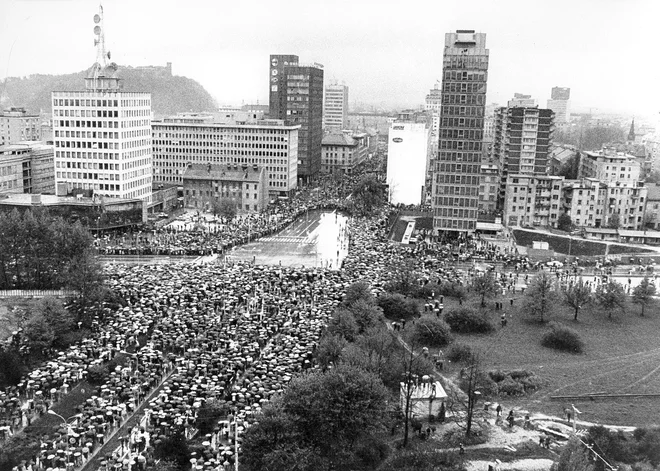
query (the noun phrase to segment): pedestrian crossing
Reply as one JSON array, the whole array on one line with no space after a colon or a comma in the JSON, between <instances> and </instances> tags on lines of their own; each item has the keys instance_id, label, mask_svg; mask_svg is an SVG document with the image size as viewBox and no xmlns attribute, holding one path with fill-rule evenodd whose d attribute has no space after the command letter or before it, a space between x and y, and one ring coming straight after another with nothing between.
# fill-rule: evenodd
<instances>
[{"instance_id":1,"label":"pedestrian crossing","mask_svg":"<svg viewBox=\"0 0 660 471\"><path fill-rule=\"evenodd\" d=\"M314 238L307 236L308 237L294 236L272 236L270 237L259 238L259 242L276 243L301 244L311 244L315 242Z\"/></svg>"}]
</instances>

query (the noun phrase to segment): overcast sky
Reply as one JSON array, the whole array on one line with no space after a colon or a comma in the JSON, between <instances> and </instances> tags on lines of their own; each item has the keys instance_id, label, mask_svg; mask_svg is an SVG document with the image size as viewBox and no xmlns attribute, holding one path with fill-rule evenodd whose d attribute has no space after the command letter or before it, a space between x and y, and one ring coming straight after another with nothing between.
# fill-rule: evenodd
<instances>
[{"instance_id":1,"label":"overcast sky","mask_svg":"<svg viewBox=\"0 0 660 471\"><path fill-rule=\"evenodd\" d=\"M363 103L389 107L415 106L423 103L426 93L441 76L444 33L458 29L472 29L487 33L487 46L490 50L488 101L503 104L516 92L529 93L544 107L553 86L570 86L573 110L615 111L635 116L658 116L660 101L660 0L474 0L470 1L420 0L104 0L106 42L115 62L121 65L163 65L170 60L174 74L190 77L201 83L221 104L267 103L269 54L297 54L302 62L324 64L326 83L334 79L349 85L350 104ZM35 73L68 73L86 69L94 62L93 16L98 10L97 0L0 0L0 76L23 76Z\"/></svg>"}]
</instances>

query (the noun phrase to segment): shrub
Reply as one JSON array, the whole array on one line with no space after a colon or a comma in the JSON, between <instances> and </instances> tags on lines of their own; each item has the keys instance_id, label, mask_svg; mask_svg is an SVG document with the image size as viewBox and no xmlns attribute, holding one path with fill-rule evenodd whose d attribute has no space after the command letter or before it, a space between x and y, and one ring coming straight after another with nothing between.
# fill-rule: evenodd
<instances>
[{"instance_id":1,"label":"shrub","mask_svg":"<svg viewBox=\"0 0 660 471\"><path fill-rule=\"evenodd\" d=\"M437 318L431 317L424 317L426 318L419 319L414 326L413 335L414 340L424 345L431 347L443 347L447 345L451 342L452 338L449 325L445 322Z\"/></svg>"},{"instance_id":2,"label":"shrub","mask_svg":"<svg viewBox=\"0 0 660 471\"><path fill-rule=\"evenodd\" d=\"M570 328L557 323L551 323L551 330L544 335L542 341L542 345L546 347L573 353L580 353L584 350L584 345L577 332Z\"/></svg>"},{"instance_id":3,"label":"shrub","mask_svg":"<svg viewBox=\"0 0 660 471\"><path fill-rule=\"evenodd\" d=\"M508 375L504 380L498 383L498 388L499 394L503 395L516 396L524 394L524 389L523 385L518 382L514 380Z\"/></svg>"},{"instance_id":4,"label":"shrub","mask_svg":"<svg viewBox=\"0 0 660 471\"><path fill-rule=\"evenodd\" d=\"M450 297L453 297L457 299L466 299L467 293L465 287L457 283L443 282L439 287L439 294Z\"/></svg>"},{"instance_id":5,"label":"shrub","mask_svg":"<svg viewBox=\"0 0 660 471\"><path fill-rule=\"evenodd\" d=\"M452 331L458 333L489 333L495 330L494 325L488 320L484 314L478 312L471 308L459 308L447 312L445 319L451 328Z\"/></svg>"},{"instance_id":6,"label":"shrub","mask_svg":"<svg viewBox=\"0 0 660 471\"><path fill-rule=\"evenodd\" d=\"M417 298L428 299L428 298L437 296L439 294L443 294L439 285L435 283L430 282L422 286L415 292L414 296Z\"/></svg>"},{"instance_id":7,"label":"shrub","mask_svg":"<svg viewBox=\"0 0 660 471\"><path fill-rule=\"evenodd\" d=\"M509 375L512 379L516 380L520 380L534 375L534 373L526 370L514 370L509 373Z\"/></svg>"},{"instance_id":8,"label":"shrub","mask_svg":"<svg viewBox=\"0 0 660 471\"><path fill-rule=\"evenodd\" d=\"M446 357L449 361L457 363L466 363L472 360L473 354L470 346L465 344L457 343L450 346L446 354Z\"/></svg>"},{"instance_id":9,"label":"shrub","mask_svg":"<svg viewBox=\"0 0 660 471\"><path fill-rule=\"evenodd\" d=\"M415 301L398 293L394 293L392 294L386 294L378 298L378 304L381 308L386 318L397 321L401 319L410 320L420 316L419 307Z\"/></svg>"},{"instance_id":10,"label":"shrub","mask_svg":"<svg viewBox=\"0 0 660 471\"><path fill-rule=\"evenodd\" d=\"M507 373L503 371L499 370L493 370L488 373L490 377L493 381L498 382L498 383L502 381L507 377Z\"/></svg>"}]
</instances>

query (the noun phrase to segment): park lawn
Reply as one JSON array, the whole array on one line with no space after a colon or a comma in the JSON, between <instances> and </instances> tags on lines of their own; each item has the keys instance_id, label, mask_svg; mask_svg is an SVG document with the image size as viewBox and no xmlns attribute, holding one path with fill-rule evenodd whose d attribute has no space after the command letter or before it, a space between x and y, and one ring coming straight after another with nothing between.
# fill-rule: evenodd
<instances>
[{"instance_id":1,"label":"park lawn","mask_svg":"<svg viewBox=\"0 0 660 471\"><path fill-rule=\"evenodd\" d=\"M539 375L544 382L544 387L534 394L524 397L509 397L499 398L509 405L547 414L560 416L564 408L572 403L583 412L581 419L589 422L643 426L660 425L660 417L657 413L660 398L637 398L582 400L575 399L551 400L550 396L601 392L612 393L660 393L660 347L657 342L660 329L660 308L647 308L645 318L639 315L639 307L628 303L625 314L617 310L611 318L597 306L588 306L581 311L577 322L573 321L573 313L558 297L555 312L547 320L560 322L576 330L585 344L585 352L581 354L564 353L541 346L542 335L549 330L548 322L541 324L522 309L523 294L516 293L513 307L509 303L510 296L497 298L504 302L504 311L509 318L507 326L502 328L499 321L502 311L494 311L494 299L487 300L485 311L497 328L495 333L488 335L455 335L455 342L467 343L475 350L483 353L486 370L504 370L527 369ZM472 294L462 305L480 308L480 301ZM447 364L445 373L457 375L462 365ZM459 304L453 299L445 297L445 313Z\"/></svg>"}]
</instances>

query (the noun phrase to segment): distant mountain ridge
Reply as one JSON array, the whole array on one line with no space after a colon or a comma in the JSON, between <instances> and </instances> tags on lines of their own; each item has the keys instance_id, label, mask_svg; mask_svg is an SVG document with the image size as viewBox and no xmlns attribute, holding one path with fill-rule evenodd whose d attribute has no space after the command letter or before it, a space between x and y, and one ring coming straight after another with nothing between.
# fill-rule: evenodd
<instances>
[{"instance_id":1,"label":"distant mountain ridge","mask_svg":"<svg viewBox=\"0 0 660 471\"><path fill-rule=\"evenodd\" d=\"M189 111L216 111L217 103L201 84L190 78L172 75L170 62L165 66L151 66L141 67L119 66L117 76L123 79L123 91L151 92L152 96L152 109L156 117L161 117ZM84 80L88 71L82 71L76 73L60 75L50 75L36 74L25 77L9 77L4 81L0 81L0 105L4 108L11 106L24 107L28 112L36 114L42 111L51 114L51 91L75 91L84 90Z\"/></svg>"}]
</instances>

